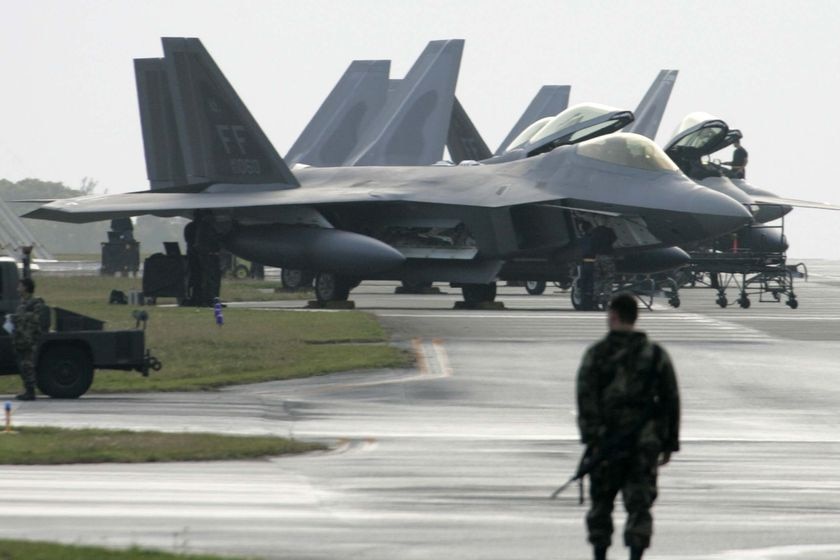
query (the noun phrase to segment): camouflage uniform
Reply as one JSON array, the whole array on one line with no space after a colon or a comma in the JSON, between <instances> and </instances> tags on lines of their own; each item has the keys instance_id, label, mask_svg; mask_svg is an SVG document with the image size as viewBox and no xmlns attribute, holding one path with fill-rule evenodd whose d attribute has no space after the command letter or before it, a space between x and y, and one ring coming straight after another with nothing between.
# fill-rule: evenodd
<instances>
[{"instance_id":1,"label":"camouflage uniform","mask_svg":"<svg viewBox=\"0 0 840 560\"><path fill-rule=\"evenodd\" d=\"M595 448L608 437L629 432L636 428L651 411L651 402L655 402L655 413L629 441L625 451L613 456L596 467L590 475L590 493L592 504L587 516L589 540L595 547L607 547L611 544L613 503L620 490L628 515L623 538L627 546L643 549L649 547L652 530L651 508L657 496L656 482L658 454L679 451L679 398L676 377L668 355L660 349L658 361L654 364L654 346L641 331L611 331L606 337L588 349L579 370L577 379L578 421L582 442ZM651 374L655 375L650 383L645 381Z\"/></svg>"},{"instance_id":2,"label":"camouflage uniform","mask_svg":"<svg viewBox=\"0 0 840 560\"><path fill-rule=\"evenodd\" d=\"M33 390L35 385L35 378L34 357L41 331L41 318L44 311L44 302L42 298L29 297L21 300L15 313L12 317L14 328L12 335L12 343L18 363L20 375L27 390Z\"/></svg>"},{"instance_id":3,"label":"camouflage uniform","mask_svg":"<svg viewBox=\"0 0 840 560\"><path fill-rule=\"evenodd\" d=\"M598 306L605 309L611 297L616 274L615 260L611 256L605 255L596 255L594 265L594 282L593 297Z\"/></svg>"}]
</instances>

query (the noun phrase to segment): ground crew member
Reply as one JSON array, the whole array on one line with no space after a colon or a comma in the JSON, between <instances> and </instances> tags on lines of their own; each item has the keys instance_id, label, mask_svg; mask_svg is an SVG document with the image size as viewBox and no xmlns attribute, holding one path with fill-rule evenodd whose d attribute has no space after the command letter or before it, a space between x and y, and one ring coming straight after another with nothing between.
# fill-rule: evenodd
<instances>
[{"instance_id":1,"label":"ground crew member","mask_svg":"<svg viewBox=\"0 0 840 560\"><path fill-rule=\"evenodd\" d=\"M19 281L17 289L21 301L12 317L14 329L12 333L12 344L18 364L19 371L24 385L24 392L15 397L20 400L29 401L35 400L35 377L34 358L41 331L41 319L45 309L44 300L34 297L35 285L31 278L24 278Z\"/></svg>"},{"instance_id":2,"label":"ground crew member","mask_svg":"<svg viewBox=\"0 0 840 560\"><path fill-rule=\"evenodd\" d=\"M748 153L746 149L741 146L739 138L733 142L735 149L733 152L732 161L728 162L725 162L725 165L730 165L732 170L732 177L743 179L745 178L745 169L748 163Z\"/></svg>"},{"instance_id":3,"label":"ground crew member","mask_svg":"<svg viewBox=\"0 0 840 560\"><path fill-rule=\"evenodd\" d=\"M586 518L589 537L596 560L605 560L613 531L612 512L616 495L620 490L628 514L624 535L625 545L631 548L630 560L639 560L650 543L652 532L652 518L650 510L657 496L657 466L667 464L672 453L679 450L679 398L675 373L667 353L659 346L649 340L644 332L633 330L639 310L635 297L621 292L610 300L608 311L609 334L585 352L577 377L578 421L582 442L597 452L601 446L605 456L590 474L591 507Z\"/></svg>"}]
</instances>

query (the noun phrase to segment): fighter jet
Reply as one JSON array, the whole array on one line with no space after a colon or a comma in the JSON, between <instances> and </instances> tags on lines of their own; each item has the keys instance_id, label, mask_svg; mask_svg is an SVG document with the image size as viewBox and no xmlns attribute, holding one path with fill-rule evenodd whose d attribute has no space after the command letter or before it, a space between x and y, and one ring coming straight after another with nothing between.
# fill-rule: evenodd
<instances>
[{"instance_id":1,"label":"fighter jet","mask_svg":"<svg viewBox=\"0 0 840 560\"><path fill-rule=\"evenodd\" d=\"M320 301L345 300L354 285L364 279L444 281L461 287L467 302L489 301L495 297L495 281L506 262L533 254L556 266L572 263L581 242L578 226L584 222L612 230L616 254L694 243L740 228L753 219L741 203L691 182L651 139L635 134L613 134L570 145L558 146L530 157L491 165L442 167L368 166L290 170L198 39L164 38L164 59L157 63L156 81L171 92L172 108L156 107L155 118L174 126L183 155L181 161L157 160L155 148L146 146L147 163L153 171L167 170L165 181L153 190L56 200L30 213L28 217L78 223L146 214L189 217L230 252L268 265L318 271L315 293ZM357 151L359 162L371 152Z\"/></svg>"},{"instance_id":2,"label":"fighter jet","mask_svg":"<svg viewBox=\"0 0 840 560\"><path fill-rule=\"evenodd\" d=\"M740 248L782 253L788 248L781 228L769 228L760 226L783 217L795 207L803 207L836 210L840 210L840 206L827 203L784 198L764 189L753 186L744 179L736 176L727 168L711 158L713 154L729 147L743 136L739 130L731 129L724 120L704 112L695 112L686 116L678 126L675 134L664 148L669 157L691 178L700 184L738 200L751 210L756 226L750 225L739 231L737 237Z\"/></svg>"}]
</instances>

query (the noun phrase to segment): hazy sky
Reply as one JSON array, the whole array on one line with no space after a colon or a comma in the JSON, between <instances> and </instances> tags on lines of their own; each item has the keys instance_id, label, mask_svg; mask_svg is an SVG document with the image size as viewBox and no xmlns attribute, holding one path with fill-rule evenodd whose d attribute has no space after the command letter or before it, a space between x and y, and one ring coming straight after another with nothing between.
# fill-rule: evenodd
<instances>
[{"instance_id":1,"label":"hazy sky","mask_svg":"<svg viewBox=\"0 0 840 560\"><path fill-rule=\"evenodd\" d=\"M213 1L208 0L80 1L1 0L0 67L0 178L16 180L30 176L78 186L83 177L91 177L111 193L147 189L132 59L161 56L160 36L199 37L281 154L286 152L352 59L392 59L392 75L401 78L430 39L465 38L466 44L456 93L490 147L494 150L541 84L572 84L571 102L595 101L633 110L660 68L681 70L656 141L663 145L685 113L700 110L715 114L742 131L750 155L749 182L783 196L840 203L840 144L836 140L840 123L840 1L740 1L467 1L463 0ZM796 209L785 224L793 257L840 258L840 212Z\"/></svg>"}]
</instances>

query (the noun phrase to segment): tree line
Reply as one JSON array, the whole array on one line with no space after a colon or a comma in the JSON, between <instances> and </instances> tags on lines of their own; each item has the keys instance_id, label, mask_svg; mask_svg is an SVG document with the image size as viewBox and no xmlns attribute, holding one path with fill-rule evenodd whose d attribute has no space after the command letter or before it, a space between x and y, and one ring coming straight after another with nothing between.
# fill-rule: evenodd
<instances>
[{"instance_id":1,"label":"tree line","mask_svg":"<svg viewBox=\"0 0 840 560\"><path fill-rule=\"evenodd\" d=\"M107 232L110 228L110 222L106 221L83 224L71 224L23 218L23 222L41 244L53 254L82 254L99 255L101 251L101 243L107 241ZM60 182L44 181L32 177L15 182L0 178L0 199L6 201L13 212L19 216L36 208L37 204L16 203L11 201L33 199L59 199L94 194L97 186L96 180L83 178L79 188L70 187ZM148 254L162 251L162 241L183 241L183 228L186 222L184 219L159 218L151 216L142 216L135 219L134 236L141 244L141 252Z\"/></svg>"}]
</instances>

